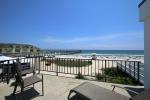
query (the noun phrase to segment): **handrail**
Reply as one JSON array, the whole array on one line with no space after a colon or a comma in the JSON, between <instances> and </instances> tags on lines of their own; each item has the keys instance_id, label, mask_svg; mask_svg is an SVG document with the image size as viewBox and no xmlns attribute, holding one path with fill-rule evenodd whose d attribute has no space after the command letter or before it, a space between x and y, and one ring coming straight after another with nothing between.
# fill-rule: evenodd
<instances>
[{"instance_id":1,"label":"handrail","mask_svg":"<svg viewBox=\"0 0 150 100\"><path fill-rule=\"evenodd\" d=\"M35 67L35 69L39 70L39 74L41 70L42 71L54 72L58 76L59 73L67 74L78 75L78 73L81 73L82 75L95 77L95 76L99 74L104 75L103 78L106 82L108 78L106 77L105 72L104 74L105 69L114 68L116 68L124 72L134 78L137 82L141 81L140 68L141 68L140 65L141 62L139 61L134 61L119 59L95 59L95 60L84 58L86 59L76 58L54 58L42 56L34 56L30 58L27 57L21 58L18 59L20 60L24 63L29 62L29 63L31 67ZM5 62L7 62L6 68L8 68L10 63L11 65L13 60L14 61L15 61L19 58L15 58L10 60L5 60L2 62L0 62L3 66L5 66ZM6 75L9 76L10 73L7 71ZM110 75L109 78L111 78ZM82 67L83 66L85 67ZM132 75L133 74L135 75ZM142 78L143 80L143 77Z\"/></svg>"}]
</instances>

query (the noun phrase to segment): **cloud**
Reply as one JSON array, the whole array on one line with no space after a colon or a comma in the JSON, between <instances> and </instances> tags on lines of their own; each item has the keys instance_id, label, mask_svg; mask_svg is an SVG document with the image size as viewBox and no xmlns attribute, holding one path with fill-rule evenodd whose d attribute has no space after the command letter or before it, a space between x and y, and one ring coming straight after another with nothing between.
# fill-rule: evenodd
<instances>
[{"instance_id":1,"label":"cloud","mask_svg":"<svg viewBox=\"0 0 150 100\"><path fill-rule=\"evenodd\" d=\"M123 34L119 33L121 34L112 34L108 35L94 36L90 36L80 37L70 38L72 39L68 38L70 39L64 38L59 38L55 37L57 38L48 36L45 38L44 37L44 42L51 43L57 42L57 43L61 42L59 43L74 43L83 42L92 41L103 40L118 39L119 37L122 38L133 38L137 37L135 38L141 37L141 33L133 33Z\"/></svg>"},{"instance_id":2,"label":"cloud","mask_svg":"<svg viewBox=\"0 0 150 100\"><path fill-rule=\"evenodd\" d=\"M52 37L48 36L43 39L43 42L47 44L50 44L51 46L51 48L63 48L80 49L86 49L90 48L97 49L122 49L120 48L125 49L135 49L139 48L143 49L144 47L144 34L139 32L134 32L132 33L119 33L109 34L94 36L75 37L71 38L64 37L62 38L56 37Z\"/></svg>"}]
</instances>

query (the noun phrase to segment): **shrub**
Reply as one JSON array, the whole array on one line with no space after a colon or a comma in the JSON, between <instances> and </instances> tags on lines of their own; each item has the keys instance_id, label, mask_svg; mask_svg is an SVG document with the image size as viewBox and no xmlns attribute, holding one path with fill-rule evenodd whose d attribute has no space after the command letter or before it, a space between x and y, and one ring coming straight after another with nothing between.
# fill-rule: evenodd
<instances>
[{"instance_id":1,"label":"shrub","mask_svg":"<svg viewBox=\"0 0 150 100\"><path fill-rule=\"evenodd\" d=\"M80 73L78 73L77 76L74 77L77 79L87 79Z\"/></svg>"},{"instance_id":2,"label":"shrub","mask_svg":"<svg viewBox=\"0 0 150 100\"><path fill-rule=\"evenodd\" d=\"M63 59L59 60L61 59L58 59L54 60L54 63L59 66L70 67L83 67L89 65L93 64L92 63L92 61L80 60L73 60L69 59L71 60L67 59Z\"/></svg>"},{"instance_id":3,"label":"shrub","mask_svg":"<svg viewBox=\"0 0 150 100\"><path fill-rule=\"evenodd\" d=\"M97 74L96 77L97 80L103 80L105 77L106 74L106 78L107 82L115 83L122 84L137 85L137 81L136 81L130 76L124 72L116 68L105 68L107 69L102 69L104 73L103 75L101 74Z\"/></svg>"},{"instance_id":4,"label":"shrub","mask_svg":"<svg viewBox=\"0 0 150 100\"><path fill-rule=\"evenodd\" d=\"M46 61L45 65L48 66L50 66L52 62L51 60L46 60Z\"/></svg>"},{"instance_id":5,"label":"shrub","mask_svg":"<svg viewBox=\"0 0 150 100\"><path fill-rule=\"evenodd\" d=\"M96 79L98 80L102 80L106 77L100 73L99 73L97 74L96 75Z\"/></svg>"}]
</instances>

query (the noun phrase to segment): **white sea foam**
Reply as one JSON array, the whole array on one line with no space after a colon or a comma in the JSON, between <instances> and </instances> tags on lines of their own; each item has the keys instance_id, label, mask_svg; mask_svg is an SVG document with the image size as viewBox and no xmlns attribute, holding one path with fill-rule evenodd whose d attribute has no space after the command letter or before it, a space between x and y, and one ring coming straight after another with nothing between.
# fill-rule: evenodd
<instances>
[{"instance_id":1,"label":"white sea foam","mask_svg":"<svg viewBox=\"0 0 150 100\"><path fill-rule=\"evenodd\" d=\"M96 58L98 59L107 60L120 60L135 61L142 61L140 62L144 63L144 56L142 55L106 55L96 54ZM82 59L92 59L92 53L91 55L87 54L77 54L73 55L57 55L54 57L59 58L67 58Z\"/></svg>"}]
</instances>

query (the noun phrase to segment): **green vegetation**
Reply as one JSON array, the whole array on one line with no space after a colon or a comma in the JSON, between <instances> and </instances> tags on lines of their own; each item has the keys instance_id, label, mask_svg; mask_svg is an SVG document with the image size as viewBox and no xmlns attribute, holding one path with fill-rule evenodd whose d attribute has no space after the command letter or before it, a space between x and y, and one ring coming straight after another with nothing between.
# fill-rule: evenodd
<instances>
[{"instance_id":1,"label":"green vegetation","mask_svg":"<svg viewBox=\"0 0 150 100\"><path fill-rule=\"evenodd\" d=\"M77 76L74 77L77 79L87 79L80 73L79 72Z\"/></svg>"},{"instance_id":2,"label":"green vegetation","mask_svg":"<svg viewBox=\"0 0 150 100\"><path fill-rule=\"evenodd\" d=\"M103 69L103 72L105 73L101 74L100 73L96 75L96 79L100 81L104 81L106 79L107 82L115 83L122 84L135 85L139 85L141 84L137 84L137 83L134 79L124 72L120 70L119 70L116 68L105 68L107 69Z\"/></svg>"},{"instance_id":3,"label":"green vegetation","mask_svg":"<svg viewBox=\"0 0 150 100\"><path fill-rule=\"evenodd\" d=\"M101 81L105 78L105 75L100 73L99 72L96 76L97 81L98 80L102 80Z\"/></svg>"},{"instance_id":4,"label":"green vegetation","mask_svg":"<svg viewBox=\"0 0 150 100\"><path fill-rule=\"evenodd\" d=\"M82 67L87 66L92 64L92 61L82 60L75 60L67 59L63 59L59 60L61 59L57 59L53 61L55 62L54 63L59 66L70 67Z\"/></svg>"}]
</instances>

